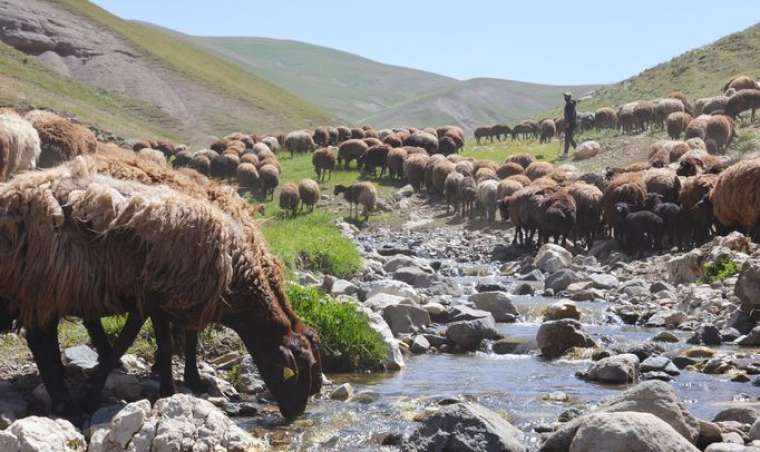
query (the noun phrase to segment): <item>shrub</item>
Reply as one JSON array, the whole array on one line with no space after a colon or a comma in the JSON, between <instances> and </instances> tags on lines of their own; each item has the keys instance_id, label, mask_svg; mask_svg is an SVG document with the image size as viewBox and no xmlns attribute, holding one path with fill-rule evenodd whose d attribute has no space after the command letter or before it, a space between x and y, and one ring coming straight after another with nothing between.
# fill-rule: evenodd
<instances>
[{"instance_id":1,"label":"shrub","mask_svg":"<svg viewBox=\"0 0 760 452\"><path fill-rule=\"evenodd\" d=\"M705 284L713 284L721 282L737 274L740 270L738 264L730 257L727 256L715 262L709 262L704 265L704 273L698 282Z\"/></svg>"}]
</instances>

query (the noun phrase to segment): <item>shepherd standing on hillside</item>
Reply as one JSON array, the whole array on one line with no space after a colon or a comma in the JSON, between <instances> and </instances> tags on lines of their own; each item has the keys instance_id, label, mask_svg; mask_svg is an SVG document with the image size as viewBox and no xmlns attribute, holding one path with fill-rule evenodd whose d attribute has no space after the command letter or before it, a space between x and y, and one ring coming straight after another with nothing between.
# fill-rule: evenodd
<instances>
[{"instance_id":1,"label":"shepherd standing on hillside","mask_svg":"<svg viewBox=\"0 0 760 452\"><path fill-rule=\"evenodd\" d=\"M577 123L576 101L572 99L572 94L568 92L569 93L564 93L565 104L564 111L565 131L564 150L563 156L566 157L570 146L572 144L574 150L576 147L576 143L574 139L574 135Z\"/></svg>"}]
</instances>

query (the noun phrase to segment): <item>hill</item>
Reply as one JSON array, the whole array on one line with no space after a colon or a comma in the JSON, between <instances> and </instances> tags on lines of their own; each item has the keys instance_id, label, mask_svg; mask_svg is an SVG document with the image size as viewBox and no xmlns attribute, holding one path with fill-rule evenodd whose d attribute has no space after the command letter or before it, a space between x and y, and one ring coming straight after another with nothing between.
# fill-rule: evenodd
<instances>
[{"instance_id":1,"label":"hill","mask_svg":"<svg viewBox=\"0 0 760 452\"><path fill-rule=\"evenodd\" d=\"M597 86L552 86L496 79L474 79L461 81L428 72L379 63L353 54L295 41L260 38L234 38L185 36L186 40L213 51L248 68L258 75L310 101L321 108L351 123L368 124L379 127L407 124L418 126L434 126L453 123L470 130L478 125L511 122L531 117L560 103L562 91L570 90L578 93L592 90Z\"/></svg>"},{"instance_id":2,"label":"hill","mask_svg":"<svg viewBox=\"0 0 760 452\"><path fill-rule=\"evenodd\" d=\"M116 133L129 128L137 136L159 131L195 144L207 143L210 136L241 130L260 132L289 130L328 122L333 118L309 103L224 58L154 28L123 20L85 0L11 0L0 3L0 41L8 45L1 48L3 60L0 64L0 89L4 103L22 103L49 107L80 114L97 125L107 121ZM122 120L131 126L120 127Z\"/></svg>"},{"instance_id":3,"label":"hill","mask_svg":"<svg viewBox=\"0 0 760 452\"><path fill-rule=\"evenodd\" d=\"M583 106L584 110L603 106L618 105L634 100L657 98L678 90L682 91L693 99L717 95L721 92L725 83L735 76L741 74L750 76L756 79L760 78L760 24L756 24L748 29L726 36L706 46L689 51L668 61L646 70L639 74L616 84L601 88L594 93L594 98Z\"/></svg>"}]
</instances>

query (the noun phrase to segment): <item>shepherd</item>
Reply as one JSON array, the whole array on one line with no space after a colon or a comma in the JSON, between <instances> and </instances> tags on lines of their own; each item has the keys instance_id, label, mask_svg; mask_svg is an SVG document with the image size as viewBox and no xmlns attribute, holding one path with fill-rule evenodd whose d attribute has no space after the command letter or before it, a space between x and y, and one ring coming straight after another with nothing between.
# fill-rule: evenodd
<instances>
[{"instance_id":1,"label":"shepherd","mask_svg":"<svg viewBox=\"0 0 760 452\"><path fill-rule=\"evenodd\" d=\"M576 146L576 143L574 139L574 135L577 123L576 101L572 99L572 95L569 91L564 94L565 105L564 110L565 131L564 150L563 157L567 156L570 144L575 150Z\"/></svg>"}]
</instances>

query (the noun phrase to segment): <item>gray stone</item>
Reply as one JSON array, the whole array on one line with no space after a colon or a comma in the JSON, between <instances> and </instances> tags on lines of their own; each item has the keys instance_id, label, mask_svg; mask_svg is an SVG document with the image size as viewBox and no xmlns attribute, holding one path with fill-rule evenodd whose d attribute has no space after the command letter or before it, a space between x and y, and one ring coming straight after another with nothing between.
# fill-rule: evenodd
<instances>
[{"instance_id":1,"label":"gray stone","mask_svg":"<svg viewBox=\"0 0 760 452\"><path fill-rule=\"evenodd\" d=\"M446 321L448 317L448 309L440 303L434 302L430 302L421 306L419 306L430 314L431 321L435 322L439 322Z\"/></svg>"},{"instance_id":2,"label":"gray stone","mask_svg":"<svg viewBox=\"0 0 760 452\"><path fill-rule=\"evenodd\" d=\"M462 350L475 350L482 340L495 338L498 334L495 328L495 322L492 316L488 317L474 320L456 322L449 324L446 330L446 335L449 340L458 346Z\"/></svg>"},{"instance_id":3,"label":"gray stone","mask_svg":"<svg viewBox=\"0 0 760 452\"><path fill-rule=\"evenodd\" d=\"M349 383L344 383L333 390L329 397L333 400L347 401L346 400L350 399L353 394L353 386Z\"/></svg>"},{"instance_id":4,"label":"gray stone","mask_svg":"<svg viewBox=\"0 0 760 452\"><path fill-rule=\"evenodd\" d=\"M589 275L589 278L592 283L594 288L601 289L611 289L616 287L620 284L618 278L613 275L609 274L598 273Z\"/></svg>"},{"instance_id":5,"label":"gray stone","mask_svg":"<svg viewBox=\"0 0 760 452\"><path fill-rule=\"evenodd\" d=\"M67 370L68 371L86 373L92 372L98 366L98 354L87 345L77 345L77 346L66 348L62 353L62 361Z\"/></svg>"},{"instance_id":6,"label":"gray stone","mask_svg":"<svg viewBox=\"0 0 760 452\"><path fill-rule=\"evenodd\" d=\"M424 271L418 267L402 267L395 271L393 274L394 279L407 283L416 288L421 288L430 287L435 280L435 275Z\"/></svg>"},{"instance_id":7,"label":"gray stone","mask_svg":"<svg viewBox=\"0 0 760 452\"><path fill-rule=\"evenodd\" d=\"M747 334L741 337L736 340L736 344L743 346L760 346L760 326L754 328Z\"/></svg>"},{"instance_id":8,"label":"gray stone","mask_svg":"<svg viewBox=\"0 0 760 452\"><path fill-rule=\"evenodd\" d=\"M750 441L760 441L760 418L758 418L754 423L751 428L749 433L749 437Z\"/></svg>"},{"instance_id":9,"label":"gray stone","mask_svg":"<svg viewBox=\"0 0 760 452\"><path fill-rule=\"evenodd\" d=\"M428 352L431 346L429 341L422 335L418 335L414 337L410 347L411 352L417 354L423 354Z\"/></svg>"},{"instance_id":10,"label":"gray stone","mask_svg":"<svg viewBox=\"0 0 760 452\"><path fill-rule=\"evenodd\" d=\"M487 451L514 452L525 452L525 447L521 444L522 438L522 433L503 418L496 413L482 406L471 403L458 403L442 407L439 411L426 419L421 427L402 443L401 450L411 452L444 451L472 452Z\"/></svg>"},{"instance_id":11,"label":"gray stone","mask_svg":"<svg viewBox=\"0 0 760 452\"><path fill-rule=\"evenodd\" d=\"M532 284L525 282L519 284L515 287L514 292L517 295L532 295L534 294L536 290Z\"/></svg>"},{"instance_id":12,"label":"gray stone","mask_svg":"<svg viewBox=\"0 0 760 452\"><path fill-rule=\"evenodd\" d=\"M475 309L469 306L461 304L463 305L457 305L452 307L449 312L449 317L450 321L462 321L479 319L486 318L490 318L494 316L490 312L478 309Z\"/></svg>"},{"instance_id":13,"label":"gray stone","mask_svg":"<svg viewBox=\"0 0 760 452\"><path fill-rule=\"evenodd\" d=\"M83 435L68 421L61 419L54 420L46 417L31 416L15 421L6 429L0 433L0 450L11 452L34 452L38 451L61 452L83 452L87 450L87 444Z\"/></svg>"},{"instance_id":14,"label":"gray stone","mask_svg":"<svg viewBox=\"0 0 760 452\"><path fill-rule=\"evenodd\" d=\"M469 301L477 308L491 313L497 322L513 322L518 313L509 294L499 291L494 291L490 292L484 292L473 294L469 297Z\"/></svg>"},{"instance_id":15,"label":"gray stone","mask_svg":"<svg viewBox=\"0 0 760 452\"><path fill-rule=\"evenodd\" d=\"M534 260L534 266L536 267L545 273L554 273L568 266L572 261L572 254L561 246L554 244L545 244L538 251Z\"/></svg>"},{"instance_id":16,"label":"gray stone","mask_svg":"<svg viewBox=\"0 0 760 452\"><path fill-rule=\"evenodd\" d=\"M570 300L562 300L546 306L543 317L544 321L548 321L566 319L571 319L580 320L580 312L578 311L576 303Z\"/></svg>"},{"instance_id":17,"label":"gray stone","mask_svg":"<svg viewBox=\"0 0 760 452\"><path fill-rule=\"evenodd\" d=\"M394 335L416 332L418 329L428 325L431 323L430 315L426 310L416 306L404 304L386 306L383 310L383 317L388 324Z\"/></svg>"},{"instance_id":18,"label":"gray stone","mask_svg":"<svg viewBox=\"0 0 760 452\"><path fill-rule=\"evenodd\" d=\"M329 292L332 296L345 295L352 295L358 293L358 287L354 284L349 281L342 279L335 279Z\"/></svg>"},{"instance_id":19,"label":"gray stone","mask_svg":"<svg viewBox=\"0 0 760 452\"><path fill-rule=\"evenodd\" d=\"M675 343L679 342L678 337L674 334L668 331L662 331L655 335L652 339L652 341L661 342Z\"/></svg>"},{"instance_id":20,"label":"gray stone","mask_svg":"<svg viewBox=\"0 0 760 452\"><path fill-rule=\"evenodd\" d=\"M120 399L124 399L128 401L136 401L142 394L143 389L139 379L134 374L126 374L119 370L111 372L107 378L104 388L116 397Z\"/></svg>"},{"instance_id":21,"label":"gray stone","mask_svg":"<svg viewBox=\"0 0 760 452\"><path fill-rule=\"evenodd\" d=\"M238 392L246 394L255 394L264 392L266 390L266 386L259 374L253 358L250 354L245 354L239 366L239 376L235 384L235 388Z\"/></svg>"},{"instance_id":22,"label":"gray stone","mask_svg":"<svg viewBox=\"0 0 760 452\"><path fill-rule=\"evenodd\" d=\"M704 264L706 257L702 251L698 248L679 256L673 257L664 264L669 275L670 281L675 284L692 283L696 282L704 274Z\"/></svg>"},{"instance_id":23,"label":"gray stone","mask_svg":"<svg viewBox=\"0 0 760 452\"><path fill-rule=\"evenodd\" d=\"M413 300L420 303L420 297L417 291L408 284L401 281L391 280L381 280L379 281L374 281L364 284L360 293L360 299L367 300L375 295L382 294L392 295Z\"/></svg>"},{"instance_id":24,"label":"gray stone","mask_svg":"<svg viewBox=\"0 0 760 452\"><path fill-rule=\"evenodd\" d=\"M735 404L722 410L714 417L713 422L717 422L734 421L739 423L752 425L760 416L760 406L756 405L742 404Z\"/></svg>"},{"instance_id":25,"label":"gray stone","mask_svg":"<svg viewBox=\"0 0 760 452\"><path fill-rule=\"evenodd\" d=\"M358 307L368 318L370 327L379 334L385 345L387 354L384 364L389 370L401 370L405 365L404 359L400 349L399 342L394 336L390 328L381 315L364 306Z\"/></svg>"},{"instance_id":26,"label":"gray stone","mask_svg":"<svg viewBox=\"0 0 760 452\"><path fill-rule=\"evenodd\" d=\"M378 293L366 299L364 305L371 309L375 311L383 311L386 307L398 305L409 299L404 297L399 296L385 293Z\"/></svg>"},{"instance_id":27,"label":"gray stone","mask_svg":"<svg viewBox=\"0 0 760 452\"><path fill-rule=\"evenodd\" d=\"M640 372L661 371L671 375L676 376L680 374L680 372L677 367L673 364L671 360L664 356L653 356L645 359L640 365Z\"/></svg>"},{"instance_id":28,"label":"gray stone","mask_svg":"<svg viewBox=\"0 0 760 452\"><path fill-rule=\"evenodd\" d=\"M7 428L15 421L27 415L28 408L28 404L21 393L16 390L12 383L5 381L0 381L0 430Z\"/></svg>"},{"instance_id":29,"label":"gray stone","mask_svg":"<svg viewBox=\"0 0 760 452\"><path fill-rule=\"evenodd\" d=\"M673 286L663 281L658 281L653 283L652 283L649 288L650 292L654 294L664 291L674 292L675 288Z\"/></svg>"},{"instance_id":30,"label":"gray stone","mask_svg":"<svg viewBox=\"0 0 760 452\"><path fill-rule=\"evenodd\" d=\"M499 355L512 354L519 349L517 348L521 346L525 343L518 340L507 338L496 340L492 345L492 350L495 354Z\"/></svg>"},{"instance_id":31,"label":"gray stone","mask_svg":"<svg viewBox=\"0 0 760 452\"><path fill-rule=\"evenodd\" d=\"M610 384L624 384L637 382L639 374L639 360L637 356L632 354L622 354L611 356L592 363L591 367L582 375L587 380Z\"/></svg>"},{"instance_id":32,"label":"gray stone","mask_svg":"<svg viewBox=\"0 0 760 452\"><path fill-rule=\"evenodd\" d=\"M664 326L676 327L685 321L686 321L687 317L683 312L670 310L665 310L654 313L647 321L645 325L648 327L666 327Z\"/></svg>"},{"instance_id":33,"label":"gray stone","mask_svg":"<svg viewBox=\"0 0 760 452\"><path fill-rule=\"evenodd\" d=\"M568 319L545 322L539 327L536 338L538 346L541 350L542 355L548 358L557 358L573 347L591 347L596 346L594 342L587 334L582 331L580 323L574 320Z\"/></svg>"},{"instance_id":34,"label":"gray stone","mask_svg":"<svg viewBox=\"0 0 760 452\"><path fill-rule=\"evenodd\" d=\"M398 270L405 267L414 267L419 266L417 258L411 256L401 255L394 256L390 256L389 258L383 266L384 271L389 273L393 273Z\"/></svg>"},{"instance_id":35,"label":"gray stone","mask_svg":"<svg viewBox=\"0 0 760 452\"><path fill-rule=\"evenodd\" d=\"M735 293L739 298L745 311L750 313L750 309L760 306L760 257L753 257L745 262L742 268L735 286Z\"/></svg>"},{"instance_id":36,"label":"gray stone","mask_svg":"<svg viewBox=\"0 0 760 452\"><path fill-rule=\"evenodd\" d=\"M562 268L555 272L553 272L545 279L545 287L556 292L567 289L571 284L579 282L581 280L579 275L575 272L566 268Z\"/></svg>"},{"instance_id":37,"label":"gray stone","mask_svg":"<svg viewBox=\"0 0 760 452\"><path fill-rule=\"evenodd\" d=\"M702 324L687 341L689 344L714 346L721 345L722 339L720 331L713 324Z\"/></svg>"},{"instance_id":38,"label":"gray stone","mask_svg":"<svg viewBox=\"0 0 760 452\"><path fill-rule=\"evenodd\" d=\"M731 443L723 442L710 444L703 452L760 452L760 447L746 446L742 444Z\"/></svg>"}]
</instances>

